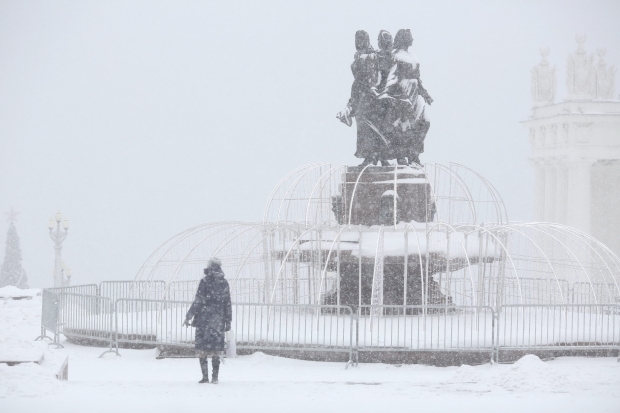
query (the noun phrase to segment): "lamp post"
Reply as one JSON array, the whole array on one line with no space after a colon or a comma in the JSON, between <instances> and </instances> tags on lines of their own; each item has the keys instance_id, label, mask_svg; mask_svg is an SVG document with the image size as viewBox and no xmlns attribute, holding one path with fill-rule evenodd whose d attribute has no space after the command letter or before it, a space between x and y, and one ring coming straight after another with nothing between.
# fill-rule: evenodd
<instances>
[{"instance_id":1,"label":"lamp post","mask_svg":"<svg viewBox=\"0 0 620 413\"><path fill-rule=\"evenodd\" d=\"M67 287L70 285L72 273L72 269L66 265L64 261L62 261L61 264L62 276L61 278L63 287Z\"/></svg>"},{"instance_id":2,"label":"lamp post","mask_svg":"<svg viewBox=\"0 0 620 413\"><path fill-rule=\"evenodd\" d=\"M69 226L69 222L66 218L64 221L61 212L57 212L54 218L50 218L47 224L51 238L54 243L55 255L54 278L54 288L63 287L63 264L61 258L61 244L66 239ZM61 223L64 230L65 231L61 231Z\"/></svg>"}]
</instances>

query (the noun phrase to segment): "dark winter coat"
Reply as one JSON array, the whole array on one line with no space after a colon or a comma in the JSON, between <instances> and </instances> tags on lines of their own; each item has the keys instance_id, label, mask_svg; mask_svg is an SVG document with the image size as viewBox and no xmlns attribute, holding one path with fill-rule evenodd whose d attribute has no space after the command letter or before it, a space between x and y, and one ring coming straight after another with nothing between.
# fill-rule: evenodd
<instances>
[{"instance_id":1,"label":"dark winter coat","mask_svg":"<svg viewBox=\"0 0 620 413\"><path fill-rule=\"evenodd\" d=\"M210 268L200 282L198 288L194 301L187 314L186 318L190 320L193 318L192 326L196 327L195 344L195 350L216 351L223 351L225 340L225 323L230 323L232 320L232 310L230 292L228 283L224 277L224 274L220 268Z\"/></svg>"}]
</instances>

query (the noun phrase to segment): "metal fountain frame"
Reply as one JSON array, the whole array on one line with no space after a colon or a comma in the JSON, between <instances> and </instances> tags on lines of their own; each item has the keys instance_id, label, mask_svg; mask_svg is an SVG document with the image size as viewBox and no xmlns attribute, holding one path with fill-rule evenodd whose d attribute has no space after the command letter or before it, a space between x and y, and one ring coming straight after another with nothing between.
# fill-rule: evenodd
<instances>
[{"instance_id":1,"label":"metal fountain frame","mask_svg":"<svg viewBox=\"0 0 620 413\"><path fill-rule=\"evenodd\" d=\"M337 223L331 209L332 196L336 195L342 173L346 171L347 166L315 163L299 167L285 176L272 191L265 208L262 222L245 222L231 221L198 225L181 232L160 245L144 263L135 277L136 281L162 279L166 282L166 289L174 288L174 282L196 280L196 285L201 273L199 267L211 256L219 256L225 263L236 262L225 268L234 294L239 287L241 279L252 278L263 283L264 295L266 303L297 304L299 292L292 303L289 298L278 293L289 272L300 272L303 264L300 259L304 245L317 246L308 254L317 258L311 263L315 285L313 298L307 304L320 305L329 267L336 261L337 273L336 287L339 291L341 253L344 242L342 237L357 233L360 264L362 260L362 241L371 234L387 234L402 233L404 247L409 251L410 234L414 234L419 265L432 265L428 246L434 237L444 236L447 246L446 292L450 293L452 274L450 268L451 239L455 236L467 263L460 271L467 276L471 293L467 305L492 305L497 307L508 302L504 295L505 281L516 282L518 304L529 304L522 281L531 278L528 267L542 266L543 270L529 270L544 273L542 278L554 283L560 298L548 303L569 304L570 298L560 285L567 273L573 274L573 282L589 285L590 295L587 301L597 304L620 297L620 259L606 247L587 234L565 225L549 223L511 223L501 196L489 181L471 169L456 163L448 165L428 164L416 171L431 187L431 196L437 205L437 220L425 223L397 223L387 226L365 226ZM498 265L488 264L490 274L500 292L493 302L485 301L478 267L482 264L483 239L499 252ZM398 173L410 167L394 165L394 194L398 184ZM475 236L478 240L478 254L472 253L467 245ZM353 189L354 198L362 174L369 168L365 167L360 173ZM597 294L601 284L606 288L605 300ZM521 248L529 248L529 256L523 256ZM249 234L249 238L244 245L238 245ZM405 264L411 256L404 253ZM395 195L394 210L399 199ZM329 243L329 248L322 248L325 242ZM291 266L291 261L295 261L296 269ZM421 283L428 286L428 278ZM558 261L558 254L565 258Z\"/></svg>"}]
</instances>

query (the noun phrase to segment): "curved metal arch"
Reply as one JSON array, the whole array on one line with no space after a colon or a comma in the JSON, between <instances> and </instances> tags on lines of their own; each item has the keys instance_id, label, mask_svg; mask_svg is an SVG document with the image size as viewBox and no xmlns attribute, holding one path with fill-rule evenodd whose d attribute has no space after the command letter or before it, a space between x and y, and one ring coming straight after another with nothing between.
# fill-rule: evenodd
<instances>
[{"instance_id":1,"label":"curved metal arch","mask_svg":"<svg viewBox=\"0 0 620 413\"><path fill-rule=\"evenodd\" d=\"M238 223L233 223L221 228L213 233L205 237L199 241L180 259L169 278L168 283L172 281L178 272L181 266L189 255L205 241L215 235L223 231L234 227L238 225L240 226L244 224Z\"/></svg>"},{"instance_id":2,"label":"curved metal arch","mask_svg":"<svg viewBox=\"0 0 620 413\"><path fill-rule=\"evenodd\" d=\"M620 272L620 257L616 254L604 244L595 238L584 232L575 228L567 226L559 225L574 234L594 243L601 248L601 250L605 252L607 256L610 260L615 265L616 269ZM553 226L557 226L560 224L548 224Z\"/></svg>"},{"instance_id":3,"label":"curved metal arch","mask_svg":"<svg viewBox=\"0 0 620 413\"><path fill-rule=\"evenodd\" d=\"M320 305L321 296L323 285L326 275L327 269L331 255L333 251L333 248L337 241L339 242L340 236L343 230L347 228L346 226L342 226L331 245L326 259L325 264L319 283L319 293L317 297L317 305Z\"/></svg>"},{"instance_id":4,"label":"curved metal arch","mask_svg":"<svg viewBox=\"0 0 620 413\"><path fill-rule=\"evenodd\" d=\"M614 275L611 269L601 255L595 249L582 239L580 237L578 245L587 253L592 257L592 251L596 254L603 263L607 269L608 274L609 274L616 285L616 287L618 286ZM608 282L604 283L606 289L610 298L612 295L609 286ZM590 241L596 242L596 245L604 245L596 240L592 238ZM569 233L573 235L579 236L577 233L569 230L568 234ZM551 228L555 227L552 225L545 225ZM581 244L587 244L587 247ZM591 287L593 290L593 286L591 282ZM574 228L568 227L569 228L572 230ZM596 300L596 294L595 297Z\"/></svg>"},{"instance_id":5,"label":"curved metal arch","mask_svg":"<svg viewBox=\"0 0 620 413\"><path fill-rule=\"evenodd\" d=\"M147 265L156 254L166 245L170 242L180 237L184 234L196 228L200 227L204 225L209 225L209 223L205 224L201 224L187 229L179 233L168 239L157 247L149 256L143 263L138 272L134 278L134 281L138 281L141 280L143 273L147 266ZM153 264L152 268L157 264ZM166 253L165 251L162 255Z\"/></svg>"},{"instance_id":6,"label":"curved metal arch","mask_svg":"<svg viewBox=\"0 0 620 413\"><path fill-rule=\"evenodd\" d=\"M220 250L221 250L238 237L244 234L249 231L254 230L256 230L263 227L259 224L255 226L250 224L247 228L240 232L236 233L232 233L226 236L226 237L214 250L212 254L213 257L216 257Z\"/></svg>"},{"instance_id":7,"label":"curved metal arch","mask_svg":"<svg viewBox=\"0 0 620 413\"><path fill-rule=\"evenodd\" d=\"M286 181L300 171L318 165L322 165L319 163L312 163L301 166L289 173L282 179L280 181L275 187L268 198L265 208L264 213L263 219L263 223L267 223L269 218L269 213L273 199L273 198L280 188Z\"/></svg>"},{"instance_id":8,"label":"curved metal arch","mask_svg":"<svg viewBox=\"0 0 620 413\"><path fill-rule=\"evenodd\" d=\"M272 235L269 233L265 234L263 233L259 233L256 235L260 235L264 234L262 238L255 244L254 245L248 254L247 254L237 270L234 277L233 282L233 288L235 287L238 279L239 275L244 267L246 262L257 247L261 245L265 239ZM243 252L247 251L247 249Z\"/></svg>"},{"instance_id":9,"label":"curved metal arch","mask_svg":"<svg viewBox=\"0 0 620 413\"><path fill-rule=\"evenodd\" d=\"M362 175L367 168L371 166L371 164L367 164L360 172L356 180L351 197L349 212L348 221L348 226L350 229L351 223L351 217L353 205L354 198L356 193L357 186Z\"/></svg>"},{"instance_id":10,"label":"curved metal arch","mask_svg":"<svg viewBox=\"0 0 620 413\"><path fill-rule=\"evenodd\" d=\"M419 264L420 268L420 275L422 291L421 292L422 299L422 303L426 303L425 289L425 285L423 271L424 266L423 265L422 256L422 252L421 252L417 229L409 223L406 225L404 233L407 238L408 236L408 231L410 227L412 227L416 236L416 243L418 251ZM409 252L407 247L406 253L408 257ZM428 244L427 246L427 252L428 250Z\"/></svg>"},{"instance_id":11,"label":"curved metal arch","mask_svg":"<svg viewBox=\"0 0 620 413\"><path fill-rule=\"evenodd\" d=\"M474 170L468 167L458 163L451 162L450 164L452 164L464 169L476 175L485 186L493 198L494 198L497 211L497 215L499 220L498 224L502 225L508 223L508 216L506 208L503 199L495 187L483 176Z\"/></svg>"},{"instance_id":12,"label":"curved metal arch","mask_svg":"<svg viewBox=\"0 0 620 413\"><path fill-rule=\"evenodd\" d=\"M592 254L593 251L599 258L607 269L607 275L610 275L612 279L615 283L615 278L611 270L605 261L595 248L591 246L587 245L587 243L583 239L579 238L579 242L577 243L582 250L591 258L594 258ZM611 297L612 295L607 278L605 275L603 284L607 292L608 297ZM604 274L604 270L600 268L600 265L596 265L596 270ZM581 245L586 244L587 246Z\"/></svg>"},{"instance_id":13,"label":"curved metal arch","mask_svg":"<svg viewBox=\"0 0 620 413\"><path fill-rule=\"evenodd\" d=\"M168 240L161 244L151 255L143 265L143 268L150 258L170 241L175 240L174 242L169 245L156 262L152 266L147 277L147 280L150 280L153 272L158 266L161 262L163 258L173 248L186 239L190 236L200 231L200 230L207 229L211 227L216 227L221 225L225 225L225 221L224 223L207 223L198 225L190 228L172 237Z\"/></svg>"},{"instance_id":14,"label":"curved metal arch","mask_svg":"<svg viewBox=\"0 0 620 413\"><path fill-rule=\"evenodd\" d=\"M309 232L315 229L317 227L313 227L308 229L302 233L298 236L297 236L295 240L289 249L287 253L283 258L280 267L276 276L274 280L274 285L269 302L273 302L276 293L277 285L283 268L286 263L289 256L294 247L298 244L302 237Z\"/></svg>"},{"instance_id":15,"label":"curved metal arch","mask_svg":"<svg viewBox=\"0 0 620 413\"><path fill-rule=\"evenodd\" d=\"M566 300L565 300L559 280L554 267L551 263L549 259L542 249L540 248L538 244L527 235L523 232L513 228L512 230L520 234L529 240L533 246L535 246L543 256L547 262L553 273L563 304L567 304Z\"/></svg>"},{"instance_id":16,"label":"curved metal arch","mask_svg":"<svg viewBox=\"0 0 620 413\"><path fill-rule=\"evenodd\" d=\"M593 243L594 243L601 248L601 250L605 252L610 260L615 266L620 274L620 258L604 244L588 234L576 228L564 225L558 224L549 224L554 227L556 226L561 227L568 231ZM614 272L609 268L612 279L613 279L619 294L620 294L620 287L616 278ZM601 258L605 263L607 262Z\"/></svg>"},{"instance_id":17,"label":"curved metal arch","mask_svg":"<svg viewBox=\"0 0 620 413\"><path fill-rule=\"evenodd\" d=\"M527 227L538 231L552 238L558 242L562 247L572 255L581 268L583 272L587 278L590 285L591 291L593 292L595 300L598 304L598 300L594 291L593 285L589 275L585 268L581 262L577 257L573 251L569 248L560 240L554 235L540 228L540 224L544 223L526 223Z\"/></svg>"},{"instance_id":18,"label":"curved metal arch","mask_svg":"<svg viewBox=\"0 0 620 413\"><path fill-rule=\"evenodd\" d=\"M446 172L458 183L465 194L466 198L469 203L471 214L472 214L473 224L476 224L477 220L477 213L472 196L467 185L463 182L461 177L446 166L441 164L434 164L435 168L438 168ZM452 199L452 192L448 196L449 199ZM451 203L450 205L449 213L451 213Z\"/></svg>"},{"instance_id":19,"label":"curved metal arch","mask_svg":"<svg viewBox=\"0 0 620 413\"><path fill-rule=\"evenodd\" d=\"M233 280L233 284L230 290L234 290L237 280L238 276L243 268L246 262L254 248L253 248L251 252L246 257L240 265L235 274L235 276ZM166 287L166 291L167 293L172 283L167 283ZM260 226L260 224L258 224L254 227L248 228L248 230L253 229L258 229L256 228ZM255 236L252 237L252 240L256 236L261 234L261 232L257 232ZM244 254L248 247L249 248L249 244L248 246L244 251ZM262 239L258 242L261 243L263 239ZM196 286L196 290L198 286L198 284L197 283ZM197 291L194 291L194 295L195 293Z\"/></svg>"},{"instance_id":20,"label":"curved metal arch","mask_svg":"<svg viewBox=\"0 0 620 413\"><path fill-rule=\"evenodd\" d=\"M328 169L326 172L321 175L315 184L308 198L308 202L306 210L305 219L305 223L306 229L308 226L308 218L310 210L312 197L316 188L321 182L324 176L330 173L329 177L326 182L330 182L329 181L335 170L339 169L347 165L338 165ZM322 193L325 183L321 187L320 193Z\"/></svg>"},{"instance_id":21,"label":"curved metal arch","mask_svg":"<svg viewBox=\"0 0 620 413\"><path fill-rule=\"evenodd\" d=\"M575 235L580 236L600 247L607 255L615 266L620 274L620 268L618 256L613 253L606 245L595 239L589 235L575 228L569 227ZM616 288L616 293L620 295L620 288L616 274L612 271L607 262L598 252L594 247L590 247L601 259L607 268L610 276ZM605 283L609 297L612 297L611 292L609 289L609 283L606 281ZM588 243L584 241L586 244Z\"/></svg>"},{"instance_id":22,"label":"curved metal arch","mask_svg":"<svg viewBox=\"0 0 620 413\"><path fill-rule=\"evenodd\" d=\"M511 255L506 246L501 241L498 237L486 228L482 226L479 226L479 230L485 232L497 241L506 254L512 266L514 272L516 276L521 302L523 305L523 295L520 276L517 270Z\"/></svg>"},{"instance_id":23,"label":"curved metal arch","mask_svg":"<svg viewBox=\"0 0 620 413\"><path fill-rule=\"evenodd\" d=\"M318 168L321 168L328 164L318 164L318 165L301 173L291 186L289 186L283 197L284 199L279 208L277 218L278 222L280 222L280 215L282 208L283 203L286 201L286 208L284 218L284 222L288 223L288 214L290 207L291 203L291 199L286 199L286 197L289 193L294 194L298 186L302 180L308 174L312 172Z\"/></svg>"}]
</instances>

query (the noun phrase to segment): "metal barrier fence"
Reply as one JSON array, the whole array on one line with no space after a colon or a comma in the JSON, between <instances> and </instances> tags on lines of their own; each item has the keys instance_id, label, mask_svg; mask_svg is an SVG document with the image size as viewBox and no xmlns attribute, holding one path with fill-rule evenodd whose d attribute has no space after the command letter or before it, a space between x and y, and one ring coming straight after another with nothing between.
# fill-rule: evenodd
<instances>
[{"instance_id":1,"label":"metal barrier fence","mask_svg":"<svg viewBox=\"0 0 620 413\"><path fill-rule=\"evenodd\" d=\"M496 310L488 306L437 305L433 306L361 306L356 314L346 306L245 303L235 303L233 325L238 349L349 353L349 361L357 359L357 352L405 352L409 351L436 352L490 352L492 361L498 361L501 350L620 350L620 304L604 304L503 305ZM65 289L47 289L43 291L42 334L47 330L76 338L104 342L110 347L106 352L118 353L118 344L123 343L192 347L194 342L194 329L182 327L182 323L192 301L131 298L119 298L114 301L108 297L69 292ZM92 286L72 287L92 291Z\"/></svg>"},{"instance_id":2,"label":"metal barrier fence","mask_svg":"<svg viewBox=\"0 0 620 413\"><path fill-rule=\"evenodd\" d=\"M109 298L90 295L67 293L61 293L59 302L60 324L60 332L66 336L71 336L80 339L94 340L108 343L109 349L99 356L110 352L118 353L118 348L113 349L114 340L113 339L114 332L113 317L114 313L111 300Z\"/></svg>"},{"instance_id":3,"label":"metal barrier fence","mask_svg":"<svg viewBox=\"0 0 620 413\"><path fill-rule=\"evenodd\" d=\"M232 305L233 313L233 323L232 328L235 332L237 349L296 351L344 352L349 354L349 363L353 360L355 324L351 308L342 306L249 304L237 303ZM177 301L118 299L116 303L115 319L116 343L125 343L193 347L195 329L181 326L192 301Z\"/></svg>"},{"instance_id":4,"label":"metal barrier fence","mask_svg":"<svg viewBox=\"0 0 620 413\"><path fill-rule=\"evenodd\" d=\"M492 361L495 348L493 332L495 328L495 315L493 309L487 306L460 306L456 307L436 306L364 306L360 310L362 314L371 314L365 317L359 317L359 322L357 346L357 351L478 351L489 352Z\"/></svg>"},{"instance_id":5,"label":"metal barrier fence","mask_svg":"<svg viewBox=\"0 0 620 413\"><path fill-rule=\"evenodd\" d=\"M184 347L194 347L194 329L187 328L182 325L192 301L149 300L137 299L118 299L115 305L115 323L117 343L145 344L154 345L172 345Z\"/></svg>"},{"instance_id":6,"label":"metal barrier fence","mask_svg":"<svg viewBox=\"0 0 620 413\"><path fill-rule=\"evenodd\" d=\"M499 320L497 331L497 338L498 348L519 350L524 349L566 350L571 349L615 349L620 348L620 305L568 304L549 306L525 305L514 305L502 306L498 314Z\"/></svg>"},{"instance_id":7,"label":"metal barrier fence","mask_svg":"<svg viewBox=\"0 0 620 413\"><path fill-rule=\"evenodd\" d=\"M57 292L46 289L42 290L42 303L41 326L41 335L35 339L35 341L47 338L52 340L52 343L58 347L63 347L59 341L60 325L59 321L60 307L60 298ZM53 338L48 337L46 333L48 331L53 332Z\"/></svg>"},{"instance_id":8,"label":"metal barrier fence","mask_svg":"<svg viewBox=\"0 0 620 413\"><path fill-rule=\"evenodd\" d=\"M620 304L620 296L616 284L590 283L583 282L573 283L572 289L571 300L571 304L588 304L607 303Z\"/></svg>"},{"instance_id":9,"label":"metal barrier fence","mask_svg":"<svg viewBox=\"0 0 620 413\"><path fill-rule=\"evenodd\" d=\"M272 350L316 352L345 352L349 354L349 363L353 363L354 345L354 332L356 325L352 308L344 306L296 305L240 304L233 304L233 329L236 335L237 349Z\"/></svg>"},{"instance_id":10,"label":"metal barrier fence","mask_svg":"<svg viewBox=\"0 0 620 413\"><path fill-rule=\"evenodd\" d=\"M175 281L168 284L166 292L166 299L172 301L193 301L198 286L199 280L192 280L190 281Z\"/></svg>"},{"instance_id":11,"label":"metal barrier fence","mask_svg":"<svg viewBox=\"0 0 620 413\"><path fill-rule=\"evenodd\" d=\"M136 299L159 300L163 300L166 286L164 281L102 281L99 286L98 295L102 297L108 297L113 304L119 299L129 298Z\"/></svg>"}]
</instances>

